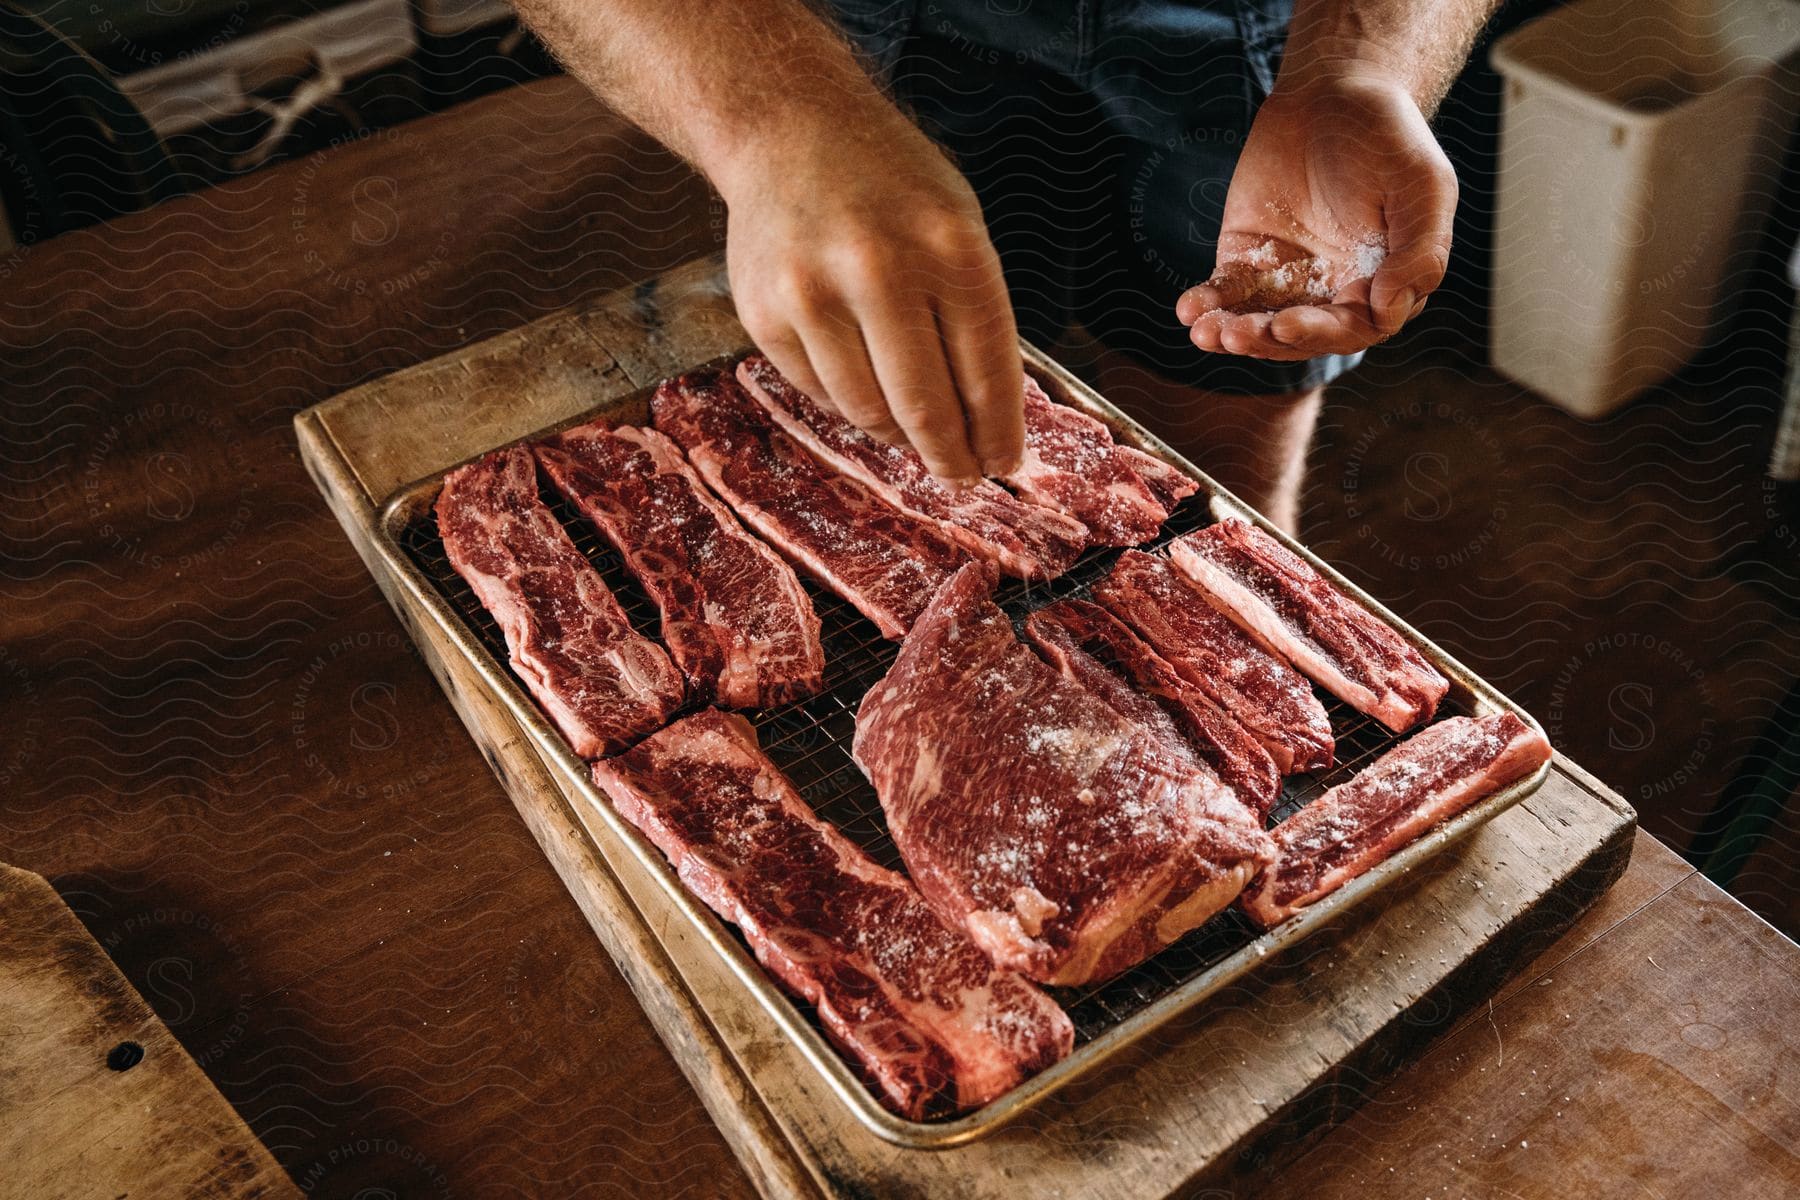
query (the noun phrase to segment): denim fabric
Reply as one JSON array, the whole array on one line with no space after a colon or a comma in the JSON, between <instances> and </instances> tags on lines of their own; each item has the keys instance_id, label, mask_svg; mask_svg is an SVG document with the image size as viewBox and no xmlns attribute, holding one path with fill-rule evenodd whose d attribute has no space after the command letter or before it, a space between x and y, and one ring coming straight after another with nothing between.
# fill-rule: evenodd
<instances>
[{"instance_id":1,"label":"denim fabric","mask_svg":"<svg viewBox=\"0 0 1800 1200\"><path fill-rule=\"evenodd\" d=\"M1287 0L833 0L845 29L884 75L901 103L956 157L981 199L1026 337L1051 342L1070 321L1173 379L1218 391L1252 394L1296 393L1324 383L1356 364L1361 355L1282 364L1194 349L1172 311L1180 292L1211 274L1227 185L1255 110L1272 87L1292 6Z\"/></svg>"}]
</instances>

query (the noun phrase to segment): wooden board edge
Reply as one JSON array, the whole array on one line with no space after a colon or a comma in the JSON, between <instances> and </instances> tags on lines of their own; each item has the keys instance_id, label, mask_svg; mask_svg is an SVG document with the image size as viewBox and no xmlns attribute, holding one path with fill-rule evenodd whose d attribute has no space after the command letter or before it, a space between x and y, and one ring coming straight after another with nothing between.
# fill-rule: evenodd
<instances>
[{"instance_id":1,"label":"wooden board edge","mask_svg":"<svg viewBox=\"0 0 1800 1200\"><path fill-rule=\"evenodd\" d=\"M685 1076L753 1183L765 1196L814 1200L824 1195L731 1053L724 1047L703 1010L663 948L648 933L648 925L523 734L498 705L482 701L479 685L458 668L459 659L429 638L404 609L372 546L379 533L378 512L323 423L309 409L294 418L302 459L402 627L416 646L482 755Z\"/></svg>"},{"instance_id":2,"label":"wooden board edge","mask_svg":"<svg viewBox=\"0 0 1800 1200\"><path fill-rule=\"evenodd\" d=\"M254 1196L261 1200L298 1200L303 1194L279 1162L113 960L110 955L44 876L28 869L0 862L0 898L12 897L66 919L67 931L58 930L62 955L78 955L97 976L104 972L125 1002L125 1011L110 1015L93 1032L138 1043L142 1059L160 1062L163 1071L175 1071L178 1081L191 1090L183 1099L191 1112L209 1110L216 1129L241 1134L229 1148L245 1156L243 1165L253 1172L243 1191L231 1190L230 1195ZM96 1080L113 1070L104 1058L95 1058L90 1077ZM212 1196L220 1182L201 1179L190 1181ZM0 1127L0 1145L8 1131Z\"/></svg>"},{"instance_id":3,"label":"wooden board edge","mask_svg":"<svg viewBox=\"0 0 1800 1200\"><path fill-rule=\"evenodd\" d=\"M394 370L333 395L303 411L301 417L310 414L326 423L335 412L369 403L379 404L378 396L396 386L407 387L457 371L466 361L496 357L510 353L542 336L545 330L575 324L580 310L576 307L564 307L552 311L523 324L466 344L459 350L437 355Z\"/></svg>"},{"instance_id":4,"label":"wooden board edge","mask_svg":"<svg viewBox=\"0 0 1800 1200\"><path fill-rule=\"evenodd\" d=\"M472 716L463 705L498 709L484 697L470 698L446 679L444 664L433 662L434 672L546 853L591 922L597 920L581 893L591 883L577 864L566 864L556 850L561 838L583 839L621 896L616 912L631 923L630 935L649 938L657 953L650 958L674 977L641 980L633 975L633 955L615 950L599 923L594 927L747 1170L751 1169L733 1122L742 1114L710 1093L711 1077L690 1061L677 1040L693 1036L701 1054L726 1059L730 1078L749 1087L746 1101L766 1119L796 1174L808 1176L813 1194L856 1194L862 1190L860 1178L829 1175L829 1158L785 1125L778 1095L773 1104L756 1093L755 1047L732 1040L729 1011L717 1025L697 997L710 996L703 963L700 976L686 977L681 954L657 943L647 926L657 921L638 880L578 830L538 828L544 810L555 812L554 823L585 825L594 819L564 788L560 772L545 761L504 711ZM1469 991L1502 976L1530 937L1548 944L1615 880L1628 862L1635 815L1629 805L1584 771L1558 756L1557 772L1617 819L1604 839L1582 862L1566 864L1566 874L1480 945L1492 951L1486 964L1465 961L1414 1003L1443 1003L1446 1012L1457 994L1466 998L1454 1011L1466 1013L1475 1002ZM1389 1072L1449 1028L1448 1018L1442 1028L1423 1029L1393 1021L1376 1030L1325 1076L1270 1115L1267 1126L1246 1132L1227 1154L1193 1165L1194 1179L1241 1174L1274 1157L1260 1152L1266 1142L1296 1142L1331 1123L1352 1096L1351 1086L1366 1087L1365 1071ZM575 314L575 324L636 383L648 383L668 372L658 358L666 348L659 343L633 350L617 341L609 324L617 320L630 327L634 308L646 299L627 289ZM360 542L350 520L338 516L428 662L434 650L420 639L415 614L407 612ZM666 1024L657 988L675 988L694 1006L688 1017ZM375 506L386 501L357 486L361 511L356 518L371 539L380 537ZM315 429L320 444L349 466L350 448L334 445L328 422ZM556 794L520 797L512 775L530 775L532 785ZM480 730L487 719L499 730L489 742ZM349 392L326 403L368 399ZM1592 895L1582 898L1582 880L1592 880ZM314 473L329 498L335 489ZM771 1188L751 1170L760 1187Z\"/></svg>"},{"instance_id":5,"label":"wooden board edge","mask_svg":"<svg viewBox=\"0 0 1800 1200\"><path fill-rule=\"evenodd\" d=\"M1573 782L1616 811L1629 818L1635 827L1637 811L1622 795L1558 750L1553 753L1553 765Z\"/></svg>"},{"instance_id":6,"label":"wooden board edge","mask_svg":"<svg viewBox=\"0 0 1800 1200\"><path fill-rule=\"evenodd\" d=\"M1623 876L1630 863L1637 827L1636 813L1621 800L1608 807L1625 810L1597 848L1499 930L1477 952L1464 959L1408 1009L1433 1014L1430 1021L1391 1020L1324 1074L1313 1086L1270 1115L1263 1128L1223 1154L1191 1181L1195 1186L1231 1188L1255 1181L1269 1182L1269 1175L1300 1156L1361 1103L1373 1080L1386 1080L1425 1054L1438 1039L1456 1029L1482 996L1493 996L1508 976L1549 948ZM1570 778L1602 800L1613 794L1584 773Z\"/></svg>"}]
</instances>

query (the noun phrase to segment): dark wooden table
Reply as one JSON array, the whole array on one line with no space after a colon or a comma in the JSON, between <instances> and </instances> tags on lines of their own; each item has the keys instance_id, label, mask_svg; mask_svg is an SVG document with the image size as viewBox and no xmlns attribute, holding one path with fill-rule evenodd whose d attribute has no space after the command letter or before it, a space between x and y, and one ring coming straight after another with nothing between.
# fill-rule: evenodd
<instances>
[{"instance_id":1,"label":"dark wooden table","mask_svg":"<svg viewBox=\"0 0 1800 1200\"><path fill-rule=\"evenodd\" d=\"M748 1195L742 1174L410 647L296 461L289 424L294 411L350 386L660 270L718 244L723 214L693 177L563 80L546 81L0 259L1 360L0 858L47 876L306 1193L349 1196L376 1185L402 1195ZM1800 1185L1800 1036L1793 1029L1800 974L1796 947L1642 835L1629 873L1598 908L1479 1011L1452 1019L1428 1054L1368 1091L1345 1120L1277 1178L1245 1181L1263 1194L1452 1196L1791 1195Z\"/></svg>"}]
</instances>

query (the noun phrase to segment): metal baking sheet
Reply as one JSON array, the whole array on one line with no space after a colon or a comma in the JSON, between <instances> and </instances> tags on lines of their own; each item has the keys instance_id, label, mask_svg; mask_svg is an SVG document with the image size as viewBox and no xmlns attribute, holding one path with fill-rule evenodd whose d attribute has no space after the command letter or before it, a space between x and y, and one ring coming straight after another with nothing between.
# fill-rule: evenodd
<instances>
[{"instance_id":1,"label":"metal baking sheet","mask_svg":"<svg viewBox=\"0 0 1800 1200\"><path fill-rule=\"evenodd\" d=\"M786 993L761 970L739 933L688 893L659 851L620 815L511 673L499 629L447 563L431 511L442 473L401 489L384 507L381 552L389 569L468 660L574 792L600 816L603 858L632 854L660 884L670 901L866 1128L895 1144L916 1149L946 1148L984 1137L1241 976L1267 957L1297 943L1538 789L1549 766L1472 807L1274 930L1262 933L1233 907L1117 978L1091 986L1049 989L1071 1015L1077 1037L1072 1055L975 1112L940 1121L912 1122L887 1111L828 1042L810 1007ZM819 696L750 715L764 749L817 811L884 865L903 869L874 792L850 758L855 711L866 690L885 674L898 648L836 596L805 580L821 619L826 662L825 688ZM1238 516L1261 525L1421 650L1453 683L1438 715L1514 713L1536 728L1531 717L1279 531L1035 348L1025 345L1026 367L1052 397L1103 420L1119 440L1174 463L1201 483L1201 490L1178 508L1150 549L1224 516ZM1330 716L1338 745L1338 764L1328 771L1289 777L1272 819L1281 821L1403 739L1318 688ZM658 613L607 543L557 495L544 496L580 548L592 559L641 633L656 637ZM1050 583L1004 580L996 598L1015 619L1058 598L1081 596L1111 569L1117 550L1086 553L1069 573ZM634 423L647 422L649 388L522 439L596 419Z\"/></svg>"}]
</instances>

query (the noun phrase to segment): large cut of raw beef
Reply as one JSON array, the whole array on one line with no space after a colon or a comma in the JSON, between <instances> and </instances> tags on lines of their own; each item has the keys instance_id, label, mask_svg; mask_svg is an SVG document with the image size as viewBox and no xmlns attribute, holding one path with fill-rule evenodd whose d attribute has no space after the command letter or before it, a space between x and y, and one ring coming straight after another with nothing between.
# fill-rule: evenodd
<instances>
[{"instance_id":1,"label":"large cut of raw beef","mask_svg":"<svg viewBox=\"0 0 1800 1200\"><path fill-rule=\"evenodd\" d=\"M554 484L609 540L661 611L660 638L686 676L691 697L739 708L771 707L818 691L824 666L817 619L810 600L787 563L743 528L729 510L709 493L673 443L655 430L595 423L570 429L535 446L537 458Z\"/></svg>"},{"instance_id":2,"label":"large cut of raw beef","mask_svg":"<svg viewBox=\"0 0 1800 1200\"><path fill-rule=\"evenodd\" d=\"M1199 772L1158 733L1121 714L1090 690L1066 678L1016 639L1009 619L988 595L995 581L991 564L967 566L940 589L903 644L887 676L866 694L857 718L853 755L877 790L891 833L918 888L944 920L967 931L995 962L1050 984L1075 984L1112 976L1147 957L1229 904L1269 858L1270 840L1252 811L1210 772Z\"/></svg>"},{"instance_id":3,"label":"large cut of raw beef","mask_svg":"<svg viewBox=\"0 0 1800 1200\"><path fill-rule=\"evenodd\" d=\"M1169 547L1170 558L1222 610L1272 652L1277 653L1359 711L1372 716L1394 731L1403 731L1430 717L1449 688L1448 680L1390 627L1354 602L1308 564L1258 527L1238 519L1228 519L1176 539Z\"/></svg>"},{"instance_id":4,"label":"large cut of raw beef","mask_svg":"<svg viewBox=\"0 0 1800 1200\"><path fill-rule=\"evenodd\" d=\"M651 403L656 427L680 443L703 478L755 530L870 619L887 638L902 638L937 587L972 558L931 523L891 507L863 484L822 464L779 428L728 370L706 368L660 384Z\"/></svg>"},{"instance_id":5,"label":"large cut of raw beef","mask_svg":"<svg viewBox=\"0 0 1800 1200\"><path fill-rule=\"evenodd\" d=\"M1027 636L1064 675L1098 695L1119 713L1154 731L1201 770L1212 770L1261 816L1266 817L1280 794L1280 776L1270 755L1254 737L1105 609L1088 601L1063 600L1030 614L1025 625Z\"/></svg>"},{"instance_id":6,"label":"large cut of raw beef","mask_svg":"<svg viewBox=\"0 0 1800 1200\"><path fill-rule=\"evenodd\" d=\"M498 451L448 474L435 507L440 533L449 560L502 629L513 669L574 749L586 759L615 751L662 725L684 699L683 677L660 647L635 632L610 590L539 498L532 452L521 446Z\"/></svg>"},{"instance_id":7,"label":"large cut of raw beef","mask_svg":"<svg viewBox=\"0 0 1800 1200\"><path fill-rule=\"evenodd\" d=\"M1116 444L1106 426L1092 417L1049 399L1035 381L1027 377L1024 390L1025 450L1023 466L1006 480L1028 499L1065 512L1088 526L1090 545L1125 546L1139 544L1156 536L1174 503L1197 490L1198 484L1173 468L1142 453Z\"/></svg>"},{"instance_id":8,"label":"large cut of raw beef","mask_svg":"<svg viewBox=\"0 0 1800 1200\"><path fill-rule=\"evenodd\" d=\"M1274 835L1280 855L1251 886L1241 901L1249 916L1268 928L1343 886L1441 822L1539 768L1552 754L1543 735L1510 713L1480 718L1454 717L1429 726L1276 827Z\"/></svg>"},{"instance_id":9,"label":"large cut of raw beef","mask_svg":"<svg viewBox=\"0 0 1800 1200\"><path fill-rule=\"evenodd\" d=\"M1187 680L1213 699L1266 748L1283 774L1326 768L1333 762L1335 743L1328 716L1306 680L1286 662L1268 652L1208 603L1207 598L1165 559L1129 549L1122 554L1109 576L1093 588L1093 596L1128 624Z\"/></svg>"},{"instance_id":10,"label":"large cut of raw beef","mask_svg":"<svg viewBox=\"0 0 1800 1200\"><path fill-rule=\"evenodd\" d=\"M1020 975L996 967L961 933L942 925L904 876L877 865L811 811L780 771L759 749L754 732L742 718L710 708L678 721L622 756L595 764L594 776L622 813L669 858L686 888L742 931L762 965L815 1008L825 1029L861 1068L890 1109L914 1120L982 1105L1069 1053L1073 1026L1057 1004Z\"/></svg>"},{"instance_id":11,"label":"large cut of raw beef","mask_svg":"<svg viewBox=\"0 0 1800 1200\"><path fill-rule=\"evenodd\" d=\"M786 380L766 358L753 354L738 366L738 377L782 429L823 461L864 484L889 503L920 518L937 523L946 535L977 557L998 563L1003 573L1019 578L1049 579L1064 573L1087 545L1087 528L1078 521L1052 509L1024 501L988 480L958 489L934 478L917 452L880 441L822 407Z\"/></svg>"}]
</instances>

